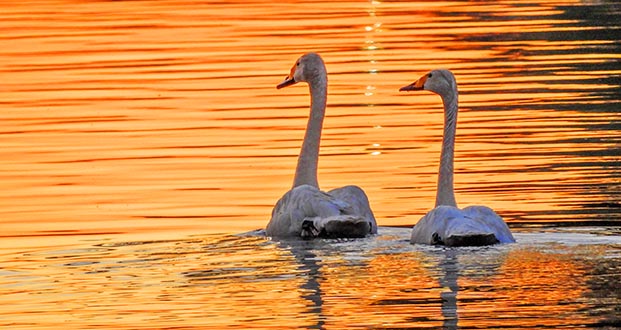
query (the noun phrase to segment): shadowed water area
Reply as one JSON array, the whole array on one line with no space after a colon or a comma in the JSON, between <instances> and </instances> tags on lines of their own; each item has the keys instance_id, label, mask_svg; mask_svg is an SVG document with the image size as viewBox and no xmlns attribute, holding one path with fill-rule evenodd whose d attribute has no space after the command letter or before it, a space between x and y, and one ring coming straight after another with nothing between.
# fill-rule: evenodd
<instances>
[{"instance_id":1,"label":"shadowed water area","mask_svg":"<svg viewBox=\"0 0 621 330\"><path fill-rule=\"evenodd\" d=\"M405 2L373 1L248 2L144 1L28 1L3 4L0 14L0 181L0 326L12 329L95 328L149 329L302 328L421 328L610 329L621 326L621 151L620 5L612 1ZM312 50L324 56L329 76L329 94L319 162L319 184L324 190L355 183L367 192L380 229L378 235L356 240L273 241L252 231L266 226L274 203L290 188L308 114L308 88L301 85L275 90L299 55ZM411 226L434 205L442 129L442 106L439 97L428 92L398 93L398 89L434 68L451 68L460 87L460 109L455 150L455 186L458 205L485 204L502 216L514 232L517 243L478 248L443 248L408 244Z\"/></svg>"}]
</instances>

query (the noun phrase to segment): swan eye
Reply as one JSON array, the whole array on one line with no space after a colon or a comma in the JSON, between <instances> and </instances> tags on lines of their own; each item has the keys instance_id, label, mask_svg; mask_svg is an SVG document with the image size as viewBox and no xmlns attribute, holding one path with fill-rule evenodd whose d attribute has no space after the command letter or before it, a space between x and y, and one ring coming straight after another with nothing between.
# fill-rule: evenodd
<instances>
[{"instance_id":1,"label":"swan eye","mask_svg":"<svg viewBox=\"0 0 621 330\"><path fill-rule=\"evenodd\" d=\"M300 62L296 62L296 66L298 66L299 68Z\"/></svg>"},{"instance_id":2,"label":"swan eye","mask_svg":"<svg viewBox=\"0 0 621 330\"><path fill-rule=\"evenodd\" d=\"M429 73L428 76L428 78L431 78L432 77L432 73Z\"/></svg>"}]
</instances>

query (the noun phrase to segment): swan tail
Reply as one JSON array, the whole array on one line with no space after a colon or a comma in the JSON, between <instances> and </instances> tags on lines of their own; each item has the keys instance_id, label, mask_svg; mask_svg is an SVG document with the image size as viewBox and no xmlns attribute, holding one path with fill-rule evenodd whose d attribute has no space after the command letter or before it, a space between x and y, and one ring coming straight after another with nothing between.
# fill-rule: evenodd
<instances>
[{"instance_id":1,"label":"swan tail","mask_svg":"<svg viewBox=\"0 0 621 330\"><path fill-rule=\"evenodd\" d=\"M493 233L480 233L482 234L459 235L451 235L445 239L444 245L449 246L483 246L496 244L500 242Z\"/></svg>"},{"instance_id":2,"label":"swan tail","mask_svg":"<svg viewBox=\"0 0 621 330\"><path fill-rule=\"evenodd\" d=\"M451 246L483 246L496 244L500 242L493 229L478 222L465 216L464 219L469 221L457 222L453 222L444 233L444 237L441 238L442 245Z\"/></svg>"},{"instance_id":3,"label":"swan tail","mask_svg":"<svg viewBox=\"0 0 621 330\"><path fill-rule=\"evenodd\" d=\"M301 238L308 239L319 237L320 238L362 238L371 233L372 227L371 223L366 219L358 216L348 215L341 215L323 218L318 217L305 219L302 224Z\"/></svg>"},{"instance_id":4,"label":"swan tail","mask_svg":"<svg viewBox=\"0 0 621 330\"><path fill-rule=\"evenodd\" d=\"M438 232L434 232L431 236L430 244L435 245L440 245L456 247L463 246L480 246L493 245L501 242L494 233L488 232L480 232L476 233L474 232L459 234L450 234L446 237L442 237Z\"/></svg>"}]
</instances>

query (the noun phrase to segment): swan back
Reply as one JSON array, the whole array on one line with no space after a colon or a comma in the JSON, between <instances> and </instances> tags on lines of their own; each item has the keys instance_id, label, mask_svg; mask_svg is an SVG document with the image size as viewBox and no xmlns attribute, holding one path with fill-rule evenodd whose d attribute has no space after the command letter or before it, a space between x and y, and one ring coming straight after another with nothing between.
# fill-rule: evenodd
<instances>
[{"instance_id":1,"label":"swan back","mask_svg":"<svg viewBox=\"0 0 621 330\"><path fill-rule=\"evenodd\" d=\"M360 187L353 185L349 185L343 187L334 189L329 191L328 194L348 204L349 209L348 213L353 214L360 215L369 222L371 227L370 232L373 234L377 234L377 224L373 213L370 207L368 198L364 191Z\"/></svg>"},{"instance_id":2,"label":"swan back","mask_svg":"<svg viewBox=\"0 0 621 330\"><path fill-rule=\"evenodd\" d=\"M480 205L467 206L462 210L467 217L472 219L476 219L481 222L483 226L487 227L495 236L499 243L509 243L516 242L508 226L498 214L489 207Z\"/></svg>"},{"instance_id":3,"label":"swan back","mask_svg":"<svg viewBox=\"0 0 621 330\"><path fill-rule=\"evenodd\" d=\"M411 236L411 243L440 245L453 246L470 246L487 245L499 243L510 243L515 242L509 228L499 215L488 207L482 206L472 206L462 209L451 206L442 205L433 209L422 218L418 222L414 227Z\"/></svg>"},{"instance_id":4,"label":"swan back","mask_svg":"<svg viewBox=\"0 0 621 330\"><path fill-rule=\"evenodd\" d=\"M266 234L275 237L300 237L304 238L325 237L364 237L371 233L376 233L376 224L372 212L370 215L358 213L360 205L351 205L347 202L320 190L316 187L309 185L300 185L287 192L277 203L272 212L272 217L266 228Z\"/></svg>"}]
</instances>

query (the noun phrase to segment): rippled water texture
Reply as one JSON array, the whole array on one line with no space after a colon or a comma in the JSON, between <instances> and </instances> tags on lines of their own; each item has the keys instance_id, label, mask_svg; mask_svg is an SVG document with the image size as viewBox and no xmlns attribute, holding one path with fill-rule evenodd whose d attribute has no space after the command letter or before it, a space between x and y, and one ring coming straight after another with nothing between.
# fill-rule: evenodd
<instances>
[{"instance_id":1,"label":"rippled water texture","mask_svg":"<svg viewBox=\"0 0 621 330\"><path fill-rule=\"evenodd\" d=\"M167 328L456 328L611 328L620 326L620 310L621 133L620 5L613 1L391 2L146 1L28 1L3 3L0 13L0 196L0 327L15 329L94 328L162 329ZM320 186L325 189L355 183L366 190L380 227L380 236L351 241L275 242L260 236L230 236L264 227L275 202L290 186L308 112L308 90L304 85L275 90L299 55L310 50L321 53L329 71L329 94L319 167ZM456 195L459 205L484 204L498 211L516 232L517 244L477 249L443 249L407 245L408 229L433 205L442 129L441 99L429 93L401 93L397 90L433 68L451 68L461 89L455 164Z\"/></svg>"},{"instance_id":2,"label":"rippled water texture","mask_svg":"<svg viewBox=\"0 0 621 330\"><path fill-rule=\"evenodd\" d=\"M3 258L3 269L0 273L1 304L0 324L12 329L97 328L158 329L291 328L360 329L373 328L496 328L535 329L612 328L619 325L621 269L621 232L590 228L515 234L519 243L480 248L442 248L408 244L410 229L380 228L380 236L356 240L270 241L261 236L237 236L208 235L179 240L127 241L97 241L55 250L31 251Z\"/></svg>"}]
</instances>

